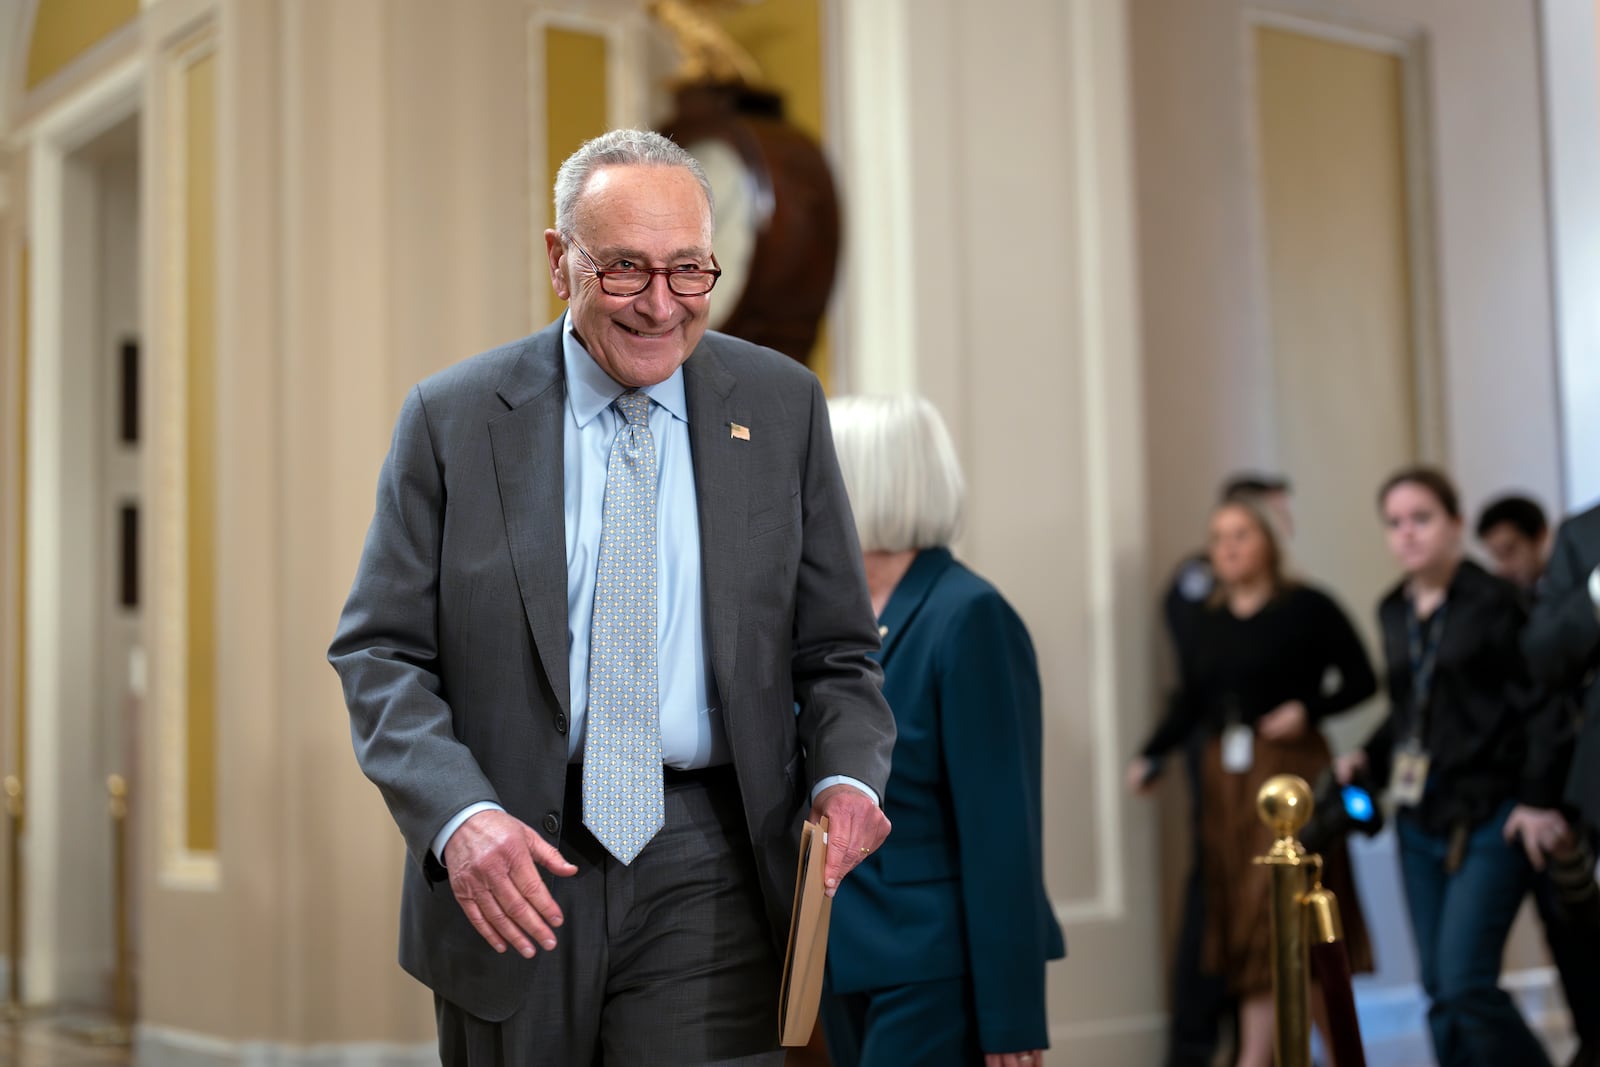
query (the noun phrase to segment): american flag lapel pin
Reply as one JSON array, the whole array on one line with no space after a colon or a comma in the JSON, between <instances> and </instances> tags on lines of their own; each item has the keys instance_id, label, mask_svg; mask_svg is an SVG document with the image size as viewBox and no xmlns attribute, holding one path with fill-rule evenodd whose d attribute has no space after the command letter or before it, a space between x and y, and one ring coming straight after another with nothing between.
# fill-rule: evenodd
<instances>
[{"instance_id":1,"label":"american flag lapel pin","mask_svg":"<svg viewBox=\"0 0 1600 1067\"><path fill-rule=\"evenodd\" d=\"M732 439L746 441L750 441L750 428L735 422L730 422L730 435Z\"/></svg>"}]
</instances>

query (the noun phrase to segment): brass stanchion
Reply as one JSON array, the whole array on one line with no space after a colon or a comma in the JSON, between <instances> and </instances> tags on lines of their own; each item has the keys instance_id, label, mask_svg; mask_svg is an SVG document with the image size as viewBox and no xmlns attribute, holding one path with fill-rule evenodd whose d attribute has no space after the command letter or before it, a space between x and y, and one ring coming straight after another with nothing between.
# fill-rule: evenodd
<instances>
[{"instance_id":1,"label":"brass stanchion","mask_svg":"<svg viewBox=\"0 0 1600 1067\"><path fill-rule=\"evenodd\" d=\"M121 775L111 774L107 781L113 825L115 961L113 1000L114 1019L121 1031L119 1044L130 1044L134 1013L131 938L129 915L128 789L126 781Z\"/></svg>"},{"instance_id":2,"label":"brass stanchion","mask_svg":"<svg viewBox=\"0 0 1600 1067\"><path fill-rule=\"evenodd\" d=\"M1313 972L1318 979L1327 1022L1327 1031L1323 1036L1331 1050L1338 1067L1367 1067L1351 980L1351 971L1337 899L1321 882L1322 858L1313 855L1313 885L1304 899L1311 919L1310 953Z\"/></svg>"},{"instance_id":3,"label":"brass stanchion","mask_svg":"<svg viewBox=\"0 0 1600 1067\"><path fill-rule=\"evenodd\" d=\"M1258 814L1272 830L1276 839L1266 855L1255 860L1269 868L1271 876L1271 918L1273 949L1273 986L1276 1026L1275 1049L1277 1067L1310 1067L1310 971L1308 945L1307 873L1312 861L1296 837L1310 818L1312 807L1312 792L1306 781L1294 775L1277 775L1265 782L1258 793Z\"/></svg>"},{"instance_id":4,"label":"brass stanchion","mask_svg":"<svg viewBox=\"0 0 1600 1067\"><path fill-rule=\"evenodd\" d=\"M109 798L108 809L112 825L114 949L112 1021L86 1021L69 1024L66 1028L86 1043L99 1046L126 1046L131 1044L133 1015L130 935L127 910L128 870L127 826L128 792L126 780L120 775L111 773L106 782Z\"/></svg>"},{"instance_id":5,"label":"brass stanchion","mask_svg":"<svg viewBox=\"0 0 1600 1067\"><path fill-rule=\"evenodd\" d=\"M22 889L21 844L23 809L23 784L17 775L7 775L4 780L5 802L9 831L7 845L8 869L7 926L10 956L5 1013L6 1020L17 1021L24 1016L21 979L22 965Z\"/></svg>"}]
</instances>

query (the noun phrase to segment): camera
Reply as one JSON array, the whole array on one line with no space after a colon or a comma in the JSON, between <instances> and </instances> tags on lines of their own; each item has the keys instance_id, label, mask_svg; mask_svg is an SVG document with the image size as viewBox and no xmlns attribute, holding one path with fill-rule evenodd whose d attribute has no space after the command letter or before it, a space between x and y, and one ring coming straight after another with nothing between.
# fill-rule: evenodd
<instances>
[{"instance_id":1,"label":"camera","mask_svg":"<svg viewBox=\"0 0 1600 1067\"><path fill-rule=\"evenodd\" d=\"M1320 852L1341 841L1354 831L1369 837L1374 836L1382 829L1384 822L1382 811L1377 804L1368 777L1358 773L1348 785L1340 785L1329 767L1318 778L1313 791L1313 808L1311 818L1298 836L1308 852Z\"/></svg>"},{"instance_id":2,"label":"camera","mask_svg":"<svg viewBox=\"0 0 1600 1067\"><path fill-rule=\"evenodd\" d=\"M1558 904L1574 925L1591 930L1600 931L1600 887L1595 880L1596 856L1592 839L1580 833L1577 837L1576 846L1567 852L1547 856L1547 871L1556 891Z\"/></svg>"}]
</instances>

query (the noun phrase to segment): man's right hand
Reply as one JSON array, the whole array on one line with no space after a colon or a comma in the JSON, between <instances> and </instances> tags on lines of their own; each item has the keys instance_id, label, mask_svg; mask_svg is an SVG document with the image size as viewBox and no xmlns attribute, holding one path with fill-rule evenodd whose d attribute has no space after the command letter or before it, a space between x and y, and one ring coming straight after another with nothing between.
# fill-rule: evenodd
<instances>
[{"instance_id":1,"label":"man's right hand","mask_svg":"<svg viewBox=\"0 0 1600 1067\"><path fill-rule=\"evenodd\" d=\"M561 911L537 869L540 865L551 873L565 878L576 873L578 869L528 826L501 810L484 810L473 815L450 835L443 858L454 895L474 928L500 954L510 945L526 958L535 956L535 942L547 951L557 947L552 929L563 923Z\"/></svg>"}]
</instances>

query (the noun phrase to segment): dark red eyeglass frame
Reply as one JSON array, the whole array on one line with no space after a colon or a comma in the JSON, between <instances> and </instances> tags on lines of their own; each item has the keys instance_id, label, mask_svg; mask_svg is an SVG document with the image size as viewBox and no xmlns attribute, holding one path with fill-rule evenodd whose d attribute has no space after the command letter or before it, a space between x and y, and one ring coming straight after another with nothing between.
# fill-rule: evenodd
<instances>
[{"instance_id":1,"label":"dark red eyeglass frame","mask_svg":"<svg viewBox=\"0 0 1600 1067\"><path fill-rule=\"evenodd\" d=\"M627 270L614 270L600 268L592 256L569 234L564 234L565 239L583 255L591 272L600 280L601 290L607 295L621 297L637 296L647 290L655 274L666 275L669 290L676 296L706 296L711 292L722 272L713 253L711 257L713 268L695 268L688 270L680 268L652 268L640 267ZM711 276L711 283L704 291L693 293L682 293L673 287L672 276L685 274L703 274ZM646 280L638 289L627 292L612 292L606 288L606 277L627 274L646 274Z\"/></svg>"}]
</instances>

